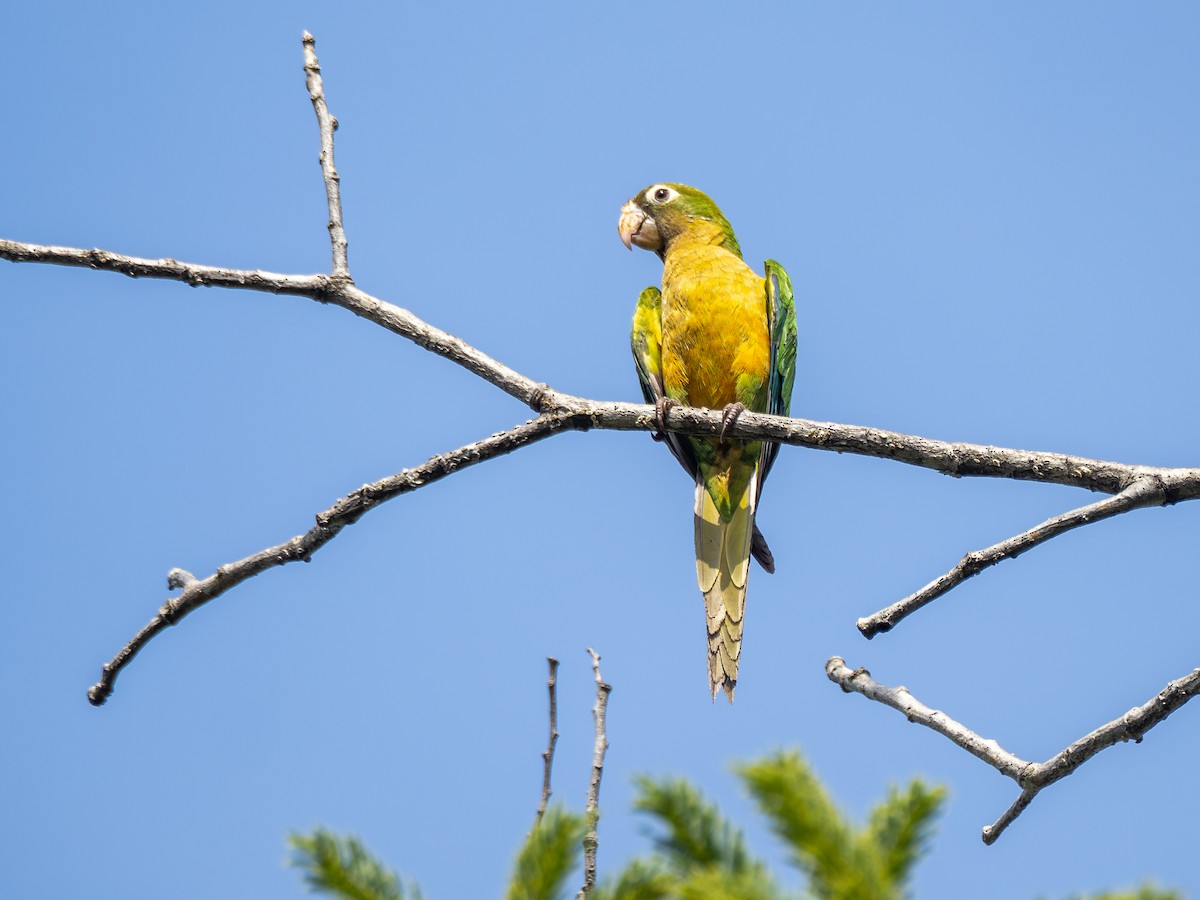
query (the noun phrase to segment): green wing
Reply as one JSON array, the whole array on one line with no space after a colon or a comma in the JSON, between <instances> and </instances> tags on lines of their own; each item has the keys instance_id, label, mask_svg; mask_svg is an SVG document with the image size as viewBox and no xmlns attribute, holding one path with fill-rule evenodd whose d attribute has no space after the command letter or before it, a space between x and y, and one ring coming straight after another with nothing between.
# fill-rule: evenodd
<instances>
[{"instance_id":1,"label":"green wing","mask_svg":"<svg viewBox=\"0 0 1200 900\"><path fill-rule=\"evenodd\" d=\"M774 260L766 260L765 265L768 323L771 345L771 361L769 384L768 413L784 416L790 415L792 393L794 384L797 349L797 331L793 289L789 276L782 266ZM779 445L771 443L764 443L761 474L759 480L759 492L778 454Z\"/></svg>"},{"instance_id":2,"label":"green wing","mask_svg":"<svg viewBox=\"0 0 1200 900\"><path fill-rule=\"evenodd\" d=\"M661 352L661 291L655 287L647 287L641 292L636 306L632 324L631 341L633 355L643 396L646 402L651 404L664 395Z\"/></svg>"},{"instance_id":3,"label":"green wing","mask_svg":"<svg viewBox=\"0 0 1200 900\"><path fill-rule=\"evenodd\" d=\"M652 404L665 397L663 379L661 349L662 333L662 303L661 290L652 286L644 289L639 296L633 319L631 338L631 346L643 397L647 403ZM680 436L670 433L658 439L664 440L675 457L694 481L697 471L694 454L689 444Z\"/></svg>"}]
</instances>

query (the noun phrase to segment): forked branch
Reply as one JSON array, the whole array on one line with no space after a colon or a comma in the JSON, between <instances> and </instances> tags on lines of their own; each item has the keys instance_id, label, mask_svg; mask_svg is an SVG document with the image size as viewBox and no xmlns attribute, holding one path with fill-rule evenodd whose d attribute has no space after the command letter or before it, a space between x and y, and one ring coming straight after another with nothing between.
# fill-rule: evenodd
<instances>
[{"instance_id":1,"label":"forked branch","mask_svg":"<svg viewBox=\"0 0 1200 900\"><path fill-rule=\"evenodd\" d=\"M413 313L324 274L285 274L199 265L171 259L149 260L101 250L38 245L0 239L0 259L90 268L209 287L233 288L304 297L341 307L464 368L539 412L586 414L595 429L655 431L658 427L653 405L593 400L557 391L510 368L462 340L423 321ZM805 448L886 459L932 470L954 477L987 477L1066 485L1114 495L1143 477L1159 480L1165 505L1200 497L1200 468L1168 468L1120 463L1045 451L1033 451L935 439L869 427L778 416L746 410L727 428L728 438L762 439ZM718 436L724 424L721 411L672 405L665 417L666 430L691 435Z\"/></svg>"},{"instance_id":2,"label":"forked branch","mask_svg":"<svg viewBox=\"0 0 1200 900\"><path fill-rule=\"evenodd\" d=\"M1021 535L966 557L954 570L897 604L858 622L868 637L892 627L903 618L993 562L1013 556L1070 529L1140 507L1181 502L1200 496L1200 469L1140 466L1052 453L937 440L874 428L746 412L727 428L730 437L766 439L812 449L889 459L959 477L992 477L1067 485L1117 495L1047 521ZM373 296L344 281L325 274L296 275L198 265L170 259L148 260L100 250L46 246L0 240L0 257L15 262L41 262L118 272L131 276L172 280L195 286L234 288L305 297L343 308L469 370L540 413L549 414L561 429L654 430L658 427L652 405L592 400L557 391L508 367L460 339L429 324L407 310ZM667 430L715 437L724 425L721 411L674 406L666 413ZM166 626L155 618L105 669L105 675L90 695L102 702L111 692L110 666L122 667L142 645ZM245 579L239 578L197 603L185 605L187 612ZM193 595L199 598L214 586L206 579ZM255 556L276 556L278 548L272 546ZM271 566L255 566L250 576ZM224 567L240 569L244 560Z\"/></svg>"},{"instance_id":3,"label":"forked branch","mask_svg":"<svg viewBox=\"0 0 1200 900\"><path fill-rule=\"evenodd\" d=\"M919 701L903 686L892 688L874 681L866 669L850 669L841 657L833 657L826 664L827 676L847 692L856 692L899 711L910 721L930 728L1015 781L1022 790L1018 798L993 824L981 829L984 844L992 845L1042 789L1074 772L1078 767L1106 748L1130 740L1139 743L1147 732L1200 692L1200 668L1170 683L1152 699L1082 737L1046 761L1038 763L1024 760L1006 751L994 740L984 738L964 725Z\"/></svg>"},{"instance_id":4,"label":"forked branch","mask_svg":"<svg viewBox=\"0 0 1200 900\"><path fill-rule=\"evenodd\" d=\"M341 307L467 369L538 412L586 413L593 429L656 431L654 407L645 404L592 400L557 391L506 366L466 342L421 320L413 313L324 274L283 274L200 265L171 259L149 260L103 250L39 245L0 239L0 259L90 268L202 286L240 289L305 297ZM1200 468L1169 468L1128 464L1062 454L938 440L876 428L778 416L746 411L727 427L727 437L765 440L812 449L888 459L958 477L988 477L1066 485L1115 495L1142 477L1157 478L1161 483L1163 503L1175 503L1200 497ZM665 427L672 432L706 436L719 436L723 423L721 411L672 405L665 418Z\"/></svg>"}]
</instances>

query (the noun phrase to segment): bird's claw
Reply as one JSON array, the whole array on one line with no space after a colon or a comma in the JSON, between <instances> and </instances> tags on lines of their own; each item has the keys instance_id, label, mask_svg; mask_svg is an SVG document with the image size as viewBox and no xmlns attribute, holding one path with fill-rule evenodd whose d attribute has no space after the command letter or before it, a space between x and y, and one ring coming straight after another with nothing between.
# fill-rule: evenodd
<instances>
[{"instance_id":1,"label":"bird's claw","mask_svg":"<svg viewBox=\"0 0 1200 900\"><path fill-rule=\"evenodd\" d=\"M670 409L678 405L675 401L665 397L658 397L655 402L655 420L658 431L653 437L658 441L666 440L666 428L665 419Z\"/></svg>"},{"instance_id":2,"label":"bird's claw","mask_svg":"<svg viewBox=\"0 0 1200 900\"><path fill-rule=\"evenodd\" d=\"M726 440L726 434L729 428L735 424L738 418L746 409L745 405L739 402L735 402L724 407L722 418L722 423L719 438L723 444Z\"/></svg>"}]
</instances>

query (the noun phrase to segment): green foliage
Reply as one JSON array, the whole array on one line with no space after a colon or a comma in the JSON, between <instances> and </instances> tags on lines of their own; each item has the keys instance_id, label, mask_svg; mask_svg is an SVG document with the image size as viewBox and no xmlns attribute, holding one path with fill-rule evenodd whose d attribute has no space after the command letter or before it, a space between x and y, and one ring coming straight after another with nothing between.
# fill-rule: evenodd
<instances>
[{"instance_id":1,"label":"green foliage","mask_svg":"<svg viewBox=\"0 0 1200 900\"><path fill-rule=\"evenodd\" d=\"M738 769L751 794L789 850L793 862L807 875L810 895L831 900L898 900L930 838L934 820L946 797L943 788L930 788L915 780L902 790L894 789L872 812L866 828L857 828L839 812L812 770L797 753L779 753ZM642 778L638 782L637 809L650 815L660 830L654 837L654 855L636 861L601 888L596 900L723 898L730 900L777 900L784 895L762 862L751 855L740 832L686 780Z\"/></svg>"},{"instance_id":2,"label":"green foliage","mask_svg":"<svg viewBox=\"0 0 1200 900\"><path fill-rule=\"evenodd\" d=\"M792 861L808 875L813 893L818 897L861 900L893 900L900 895L886 879L880 854L860 841L853 827L836 808L812 771L796 753L776 755L739 768L739 772L760 809L769 819L773 829L788 847Z\"/></svg>"},{"instance_id":3,"label":"green foliage","mask_svg":"<svg viewBox=\"0 0 1200 900\"><path fill-rule=\"evenodd\" d=\"M929 844L934 820L946 799L944 787L931 788L914 779L905 789L891 788L887 797L872 810L866 827L859 829L838 810L813 771L797 752L780 752L738 769L757 805L790 851L791 860L808 876L813 895L830 900L898 900L903 897L914 866Z\"/></svg>"},{"instance_id":4,"label":"green foliage","mask_svg":"<svg viewBox=\"0 0 1200 900\"><path fill-rule=\"evenodd\" d=\"M578 865L582 849L581 844L586 828L585 817L564 811L557 807L550 807L542 820L529 834L517 857L507 896L508 900L557 900L562 894L567 878Z\"/></svg>"},{"instance_id":5,"label":"green foliage","mask_svg":"<svg viewBox=\"0 0 1200 900\"><path fill-rule=\"evenodd\" d=\"M593 900L779 900L783 895L765 872L752 870L736 873L717 867L695 867L685 873L667 871L660 862L653 859L635 859L614 878L605 880L592 893Z\"/></svg>"},{"instance_id":6,"label":"green foliage","mask_svg":"<svg viewBox=\"0 0 1200 900\"><path fill-rule=\"evenodd\" d=\"M903 900L915 865L928 849L935 820L945 802L946 791L914 779L902 788L893 786L860 827L844 817L805 760L797 752L778 752L737 769L754 801L789 851L790 860L807 878L805 897L820 900ZM782 900L786 896L762 862L751 854L742 833L687 780L638 778L635 807L654 821L653 852L603 880L591 893L590 900ZM318 829L310 835L290 835L294 865L304 870L306 883L314 891L345 900L420 900L416 887L407 888L357 840ZM553 806L527 837L518 854L506 896L510 900L562 900L568 880L579 867L587 818ZM1184 900L1179 893L1146 885L1134 890L1075 896L1069 900Z\"/></svg>"},{"instance_id":7,"label":"green foliage","mask_svg":"<svg viewBox=\"0 0 1200 900\"><path fill-rule=\"evenodd\" d=\"M733 873L716 868L709 868L693 872L678 884L669 896L681 900L715 900L719 898L726 900L778 900L781 896L779 890L767 876L750 873Z\"/></svg>"},{"instance_id":8,"label":"green foliage","mask_svg":"<svg viewBox=\"0 0 1200 900\"><path fill-rule=\"evenodd\" d=\"M927 849L932 836L933 821L945 798L946 793L943 787L928 788L921 780L913 779L904 791L893 786L889 788L887 799L871 811L865 835L866 844L877 846L882 855L884 874L898 885L904 886L915 864Z\"/></svg>"},{"instance_id":9,"label":"green foliage","mask_svg":"<svg viewBox=\"0 0 1200 900\"><path fill-rule=\"evenodd\" d=\"M706 801L697 789L683 779L665 779L658 782L642 775L637 782L639 794L635 802L635 809L652 815L664 826L664 833L654 838L655 850L676 874L686 874L698 868L716 867L732 873L742 873L752 869L763 869L762 864L749 858L741 831L722 817L716 807Z\"/></svg>"},{"instance_id":10,"label":"green foliage","mask_svg":"<svg viewBox=\"0 0 1200 900\"><path fill-rule=\"evenodd\" d=\"M609 879L601 883L592 893L593 900L664 900L677 896L676 890L679 884L679 875L668 872L659 861L635 859L628 864L615 879Z\"/></svg>"},{"instance_id":11,"label":"green foliage","mask_svg":"<svg viewBox=\"0 0 1200 900\"><path fill-rule=\"evenodd\" d=\"M319 828L309 835L294 833L288 839L293 852L291 865L304 870L304 879L311 891L324 893L342 900L420 900L420 892L414 887L407 893L396 874L386 867L354 836L340 837L323 828Z\"/></svg>"},{"instance_id":12,"label":"green foliage","mask_svg":"<svg viewBox=\"0 0 1200 900\"><path fill-rule=\"evenodd\" d=\"M1171 890L1160 889L1148 884L1131 891L1108 891L1092 895L1076 895L1069 900L1184 900L1183 895L1178 892Z\"/></svg>"}]
</instances>

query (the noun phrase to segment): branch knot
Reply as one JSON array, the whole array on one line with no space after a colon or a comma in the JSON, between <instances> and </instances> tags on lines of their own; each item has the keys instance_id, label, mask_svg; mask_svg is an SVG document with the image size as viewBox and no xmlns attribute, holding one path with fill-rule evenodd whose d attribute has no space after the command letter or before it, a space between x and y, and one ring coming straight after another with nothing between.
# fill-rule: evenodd
<instances>
[{"instance_id":1,"label":"branch knot","mask_svg":"<svg viewBox=\"0 0 1200 900\"><path fill-rule=\"evenodd\" d=\"M171 569L167 574L167 579L168 587L173 590L175 589L186 588L197 581L196 577L191 573L184 569L176 567Z\"/></svg>"},{"instance_id":2,"label":"branch knot","mask_svg":"<svg viewBox=\"0 0 1200 900\"><path fill-rule=\"evenodd\" d=\"M556 405L553 401L554 392L547 383L539 383L534 389L530 395L528 401L528 405L536 412L543 414L550 413L556 411Z\"/></svg>"},{"instance_id":3,"label":"branch knot","mask_svg":"<svg viewBox=\"0 0 1200 900\"><path fill-rule=\"evenodd\" d=\"M186 595L186 588L185 593L175 597L168 598L159 609L158 616L168 625L173 626L183 617L178 615L181 606L181 602Z\"/></svg>"}]
</instances>

